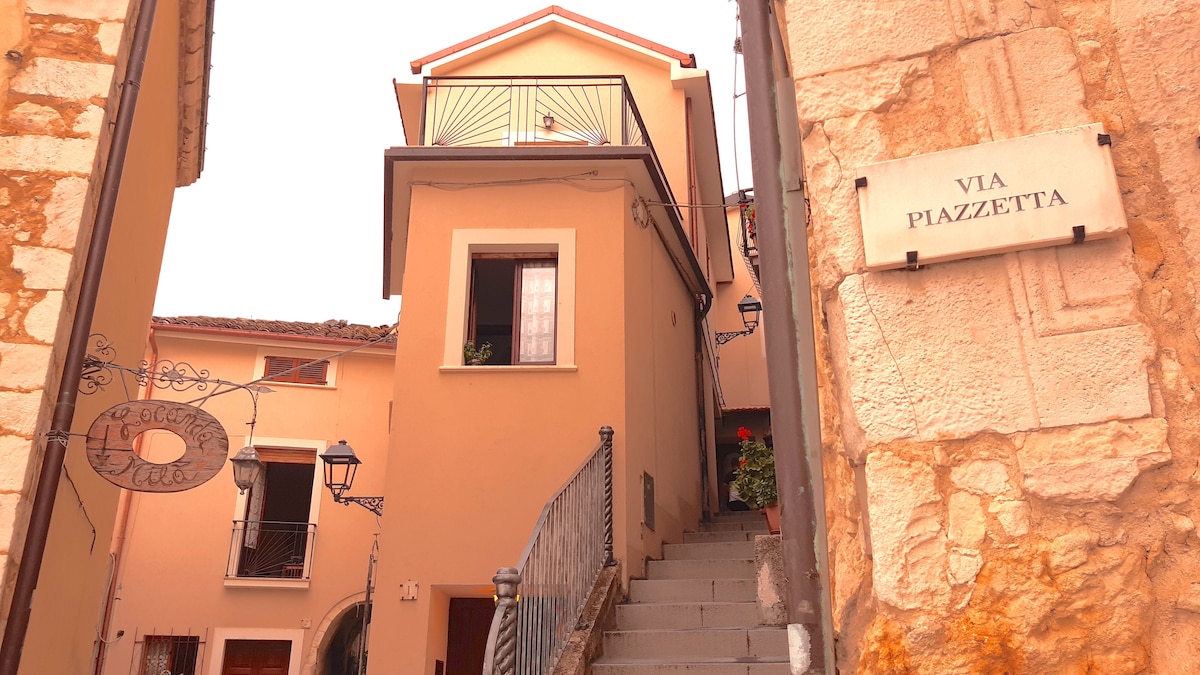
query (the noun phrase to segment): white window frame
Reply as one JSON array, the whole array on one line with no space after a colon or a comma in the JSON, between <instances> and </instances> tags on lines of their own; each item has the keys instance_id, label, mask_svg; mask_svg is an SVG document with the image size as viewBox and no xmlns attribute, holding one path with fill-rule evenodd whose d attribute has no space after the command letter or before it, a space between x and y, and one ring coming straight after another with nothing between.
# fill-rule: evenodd
<instances>
[{"instance_id":1,"label":"white window frame","mask_svg":"<svg viewBox=\"0 0 1200 675\"><path fill-rule=\"evenodd\" d=\"M456 229L452 231L450 269L443 363L440 369L448 372L527 371L536 372L576 370L575 357L575 335L576 231L568 228L524 229L497 228L493 229ZM557 300L555 321L556 361L554 365L523 365L467 366L463 365L463 346L469 333L471 261L475 253L557 253Z\"/></svg>"},{"instance_id":2,"label":"white window frame","mask_svg":"<svg viewBox=\"0 0 1200 675\"><path fill-rule=\"evenodd\" d=\"M218 627L213 630L210 653L212 656L203 672L209 675L221 675L226 644L230 640L283 640L290 641L292 645L289 660L288 675L301 675L302 655L305 629L257 628L240 628Z\"/></svg>"},{"instance_id":3,"label":"white window frame","mask_svg":"<svg viewBox=\"0 0 1200 675\"><path fill-rule=\"evenodd\" d=\"M254 447L266 447L307 451L315 450L317 455L314 462L314 473L308 523L316 527L319 517L321 498L324 491L324 463L320 456L329 446L329 442L324 440L265 437L256 436L253 440ZM236 572L236 567L239 562L231 555L224 585L230 587L278 588L299 589L308 588L312 573L312 568L315 551L315 535L307 541L303 579L270 578L231 578ZM249 492L236 494L233 521L245 520ZM249 442L249 437L243 437L242 446Z\"/></svg>"}]
</instances>

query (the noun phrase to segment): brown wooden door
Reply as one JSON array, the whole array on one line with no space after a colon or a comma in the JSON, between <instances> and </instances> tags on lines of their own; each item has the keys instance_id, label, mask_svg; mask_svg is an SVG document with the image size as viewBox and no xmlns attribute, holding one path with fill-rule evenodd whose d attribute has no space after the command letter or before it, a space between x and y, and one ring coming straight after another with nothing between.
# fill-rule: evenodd
<instances>
[{"instance_id":1,"label":"brown wooden door","mask_svg":"<svg viewBox=\"0 0 1200 675\"><path fill-rule=\"evenodd\" d=\"M445 675L477 675L482 672L487 639L495 607L494 601L490 598L451 598L450 602Z\"/></svg>"},{"instance_id":2,"label":"brown wooden door","mask_svg":"<svg viewBox=\"0 0 1200 675\"><path fill-rule=\"evenodd\" d=\"M288 675L290 656L291 642L284 640L226 640L221 675Z\"/></svg>"}]
</instances>

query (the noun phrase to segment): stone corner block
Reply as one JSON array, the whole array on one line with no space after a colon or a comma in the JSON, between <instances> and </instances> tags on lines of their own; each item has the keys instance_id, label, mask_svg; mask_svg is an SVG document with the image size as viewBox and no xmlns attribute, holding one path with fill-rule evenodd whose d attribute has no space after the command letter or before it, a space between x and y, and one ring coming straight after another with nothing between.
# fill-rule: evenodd
<instances>
[{"instance_id":1,"label":"stone corner block","mask_svg":"<svg viewBox=\"0 0 1200 675\"><path fill-rule=\"evenodd\" d=\"M1068 503L1113 502L1119 498L1142 472L1171 461L1171 450L1167 442L1167 422L1159 417L1039 431L1028 434L1017 454L1025 489L1030 493L1047 500Z\"/></svg>"},{"instance_id":2,"label":"stone corner block","mask_svg":"<svg viewBox=\"0 0 1200 675\"><path fill-rule=\"evenodd\" d=\"M783 626L787 624L787 610L785 600L786 577L784 573L782 539L780 535L760 535L755 537L754 543L756 578L756 597L760 624L768 626Z\"/></svg>"}]
</instances>

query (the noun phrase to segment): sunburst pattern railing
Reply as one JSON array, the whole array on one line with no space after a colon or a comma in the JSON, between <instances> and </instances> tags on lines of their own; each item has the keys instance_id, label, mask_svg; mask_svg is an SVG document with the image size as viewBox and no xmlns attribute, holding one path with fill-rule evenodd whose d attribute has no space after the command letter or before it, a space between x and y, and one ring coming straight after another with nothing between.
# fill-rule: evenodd
<instances>
[{"instance_id":1,"label":"sunburst pattern railing","mask_svg":"<svg viewBox=\"0 0 1200 675\"><path fill-rule=\"evenodd\" d=\"M271 578L310 579L315 524L305 523L234 520L229 560L226 574L227 578Z\"/></svg>"},{"instance_id":2,"label":"sunburst pattern railing","mask_svg":"<svg viewBox=\"0 0 1200 675\"><path fill-rule=\"evenodd\" d=\"M592 77L449 77L425 78L421 139L422 145L443 146L608 145L650 145L642 120L623 76L598 76Z\"/></svg>"}]
</instances>

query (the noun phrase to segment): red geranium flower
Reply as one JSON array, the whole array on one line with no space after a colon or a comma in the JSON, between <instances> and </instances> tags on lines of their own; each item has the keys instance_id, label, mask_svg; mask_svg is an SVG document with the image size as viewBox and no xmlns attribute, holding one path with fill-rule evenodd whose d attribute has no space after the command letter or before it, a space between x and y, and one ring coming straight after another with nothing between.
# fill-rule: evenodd
<instances>
[{"instance_id":1,"label":"red geranium flower","mask_svg":"<svg viewBox=\"0 0 1200 675\"><path fill-rule=\"evenodd\" d=\"M739 427L737 434L741 441L747 441L753 439L753 432L744 427Z\"/></svg>"},{"instance_id":2,"label":"red geranium flower","mask_svg":"<svg viewBox=\"0 0 1200 675\"><path fill-rule=\"evenodd\" d=\"M743 468L747 463L747 459L741 459L739 462L739 468Z\"/></svg>"}]
</instances>

